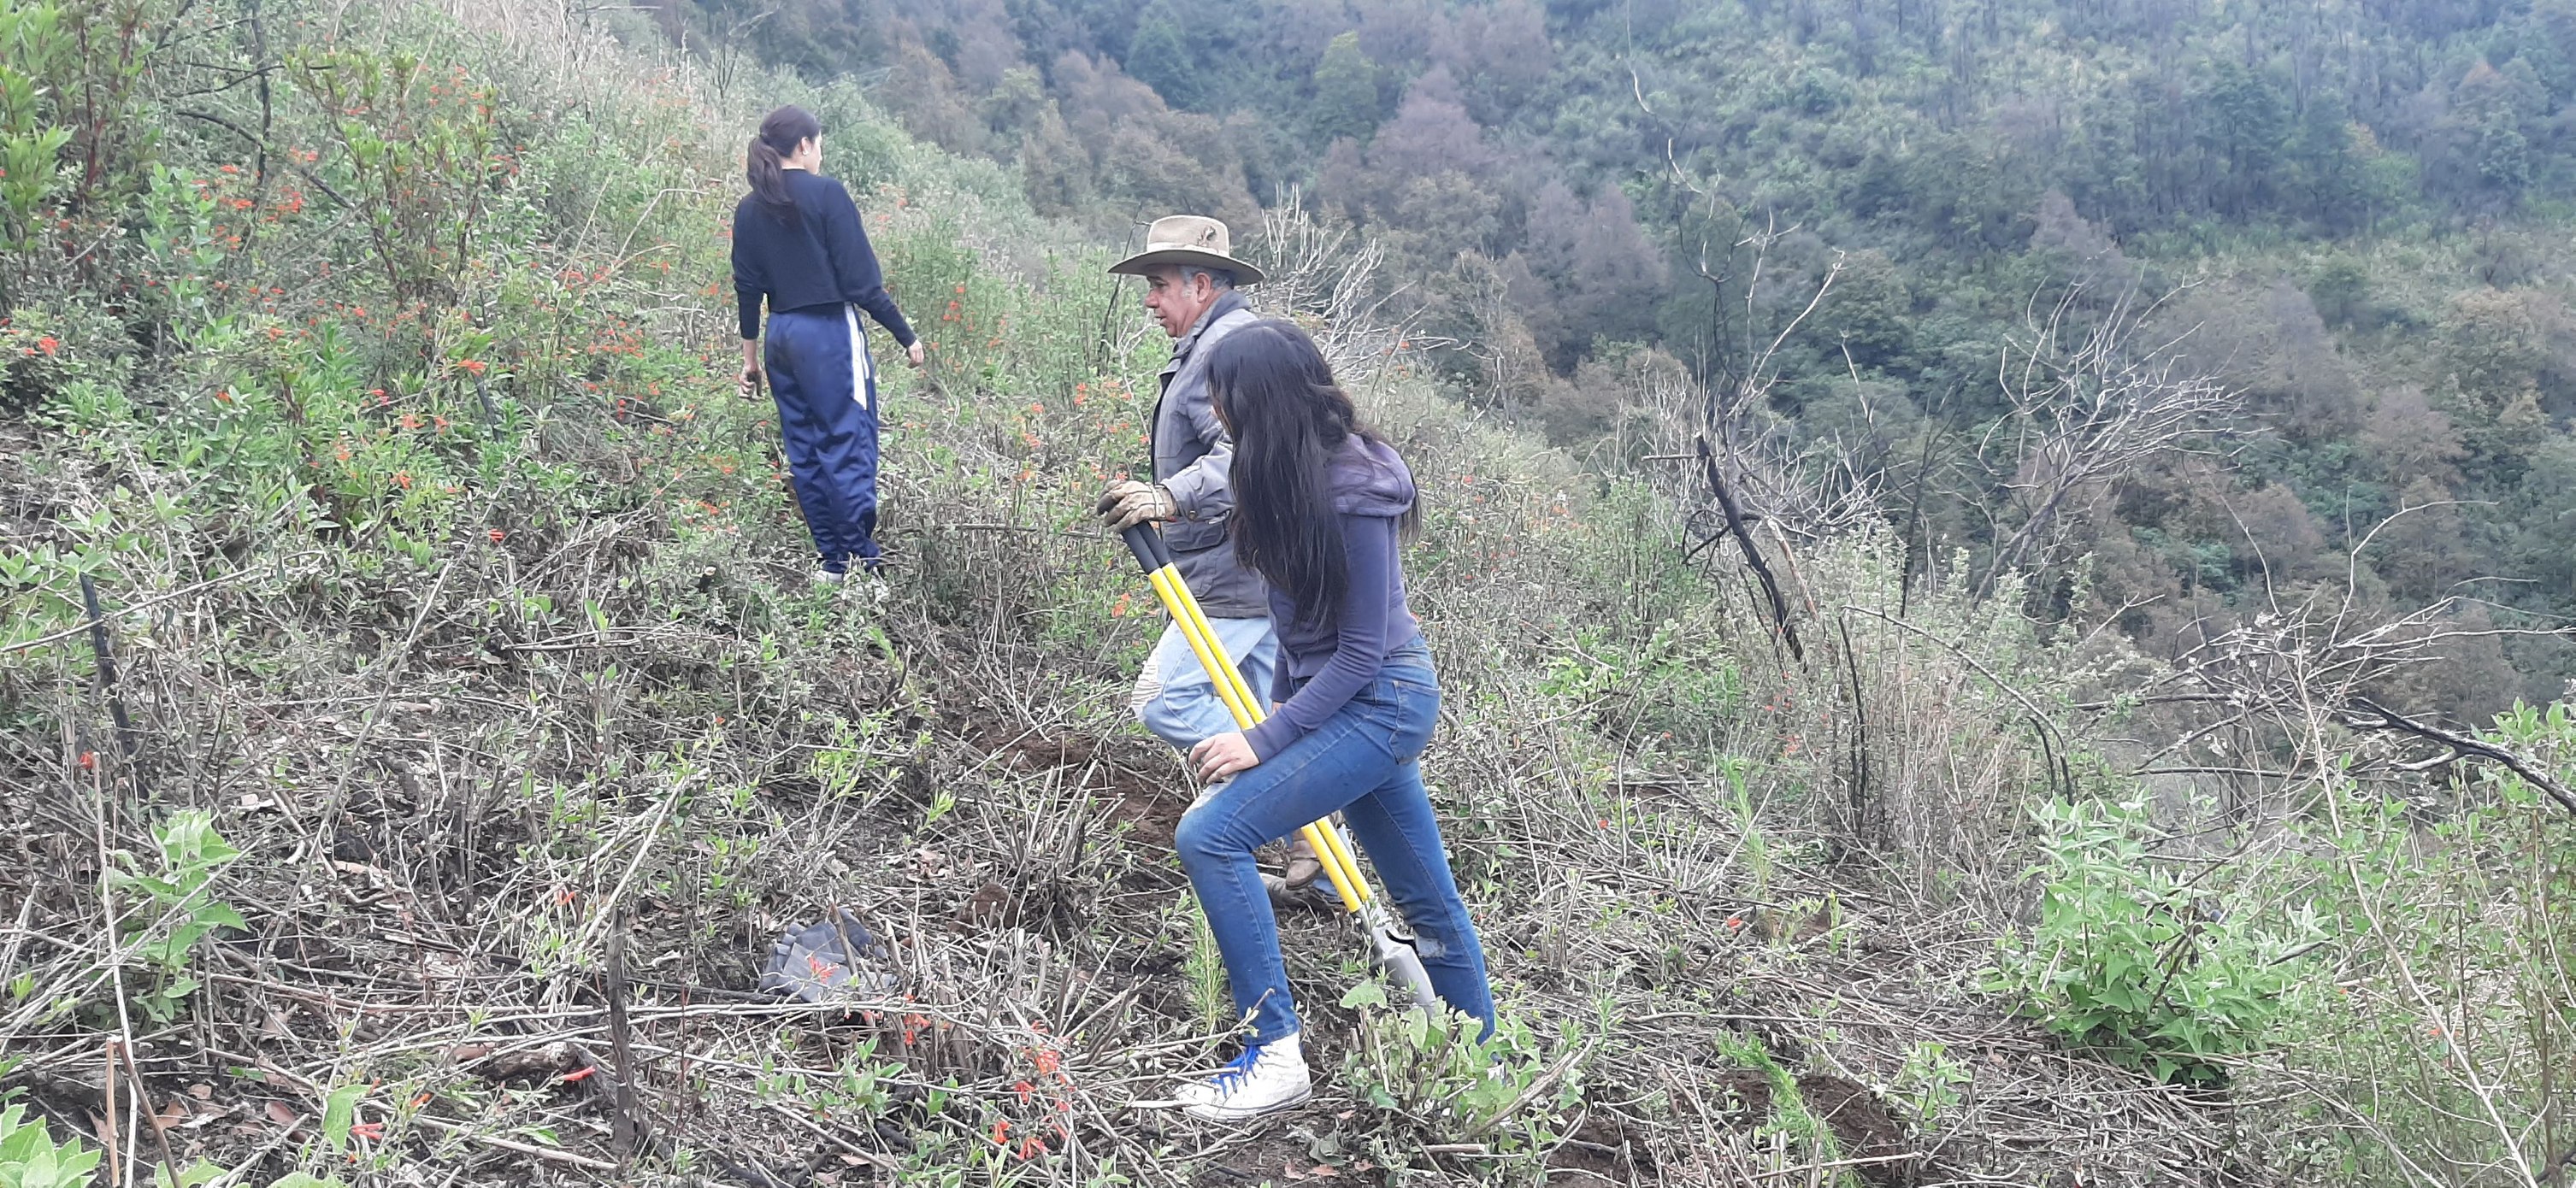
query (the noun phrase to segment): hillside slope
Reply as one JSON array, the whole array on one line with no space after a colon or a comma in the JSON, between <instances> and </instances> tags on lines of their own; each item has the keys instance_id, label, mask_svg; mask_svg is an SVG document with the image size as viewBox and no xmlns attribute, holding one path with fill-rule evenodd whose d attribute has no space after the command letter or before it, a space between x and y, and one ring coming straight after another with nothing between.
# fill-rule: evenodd
<instances>
[{"instance_id":1,"label":"hillside slope","mask_svg":"<svg viewBox=\"0 0 2576 1188\"><path fill-rule=\"evenodd\" d=\"M2136 468L2113 495L2075 507L2040 550L2047 566L2102 590L2141 649L2169 659L2358 567L2365 611L2391 620L2431 603L2470 629L2417 709L2472 725L2513 704L2559 699L2575 671L2576 574L2562 545L2576 512L2576 270L2564 193L2576 169L2576 10L2561 2L2247 5L2202 0L1706 0L1259 0L1218 6L1129 0L825 0L775 12L750 0L692 0L657 10L665 30L699 45L714 37L812 77L863 77L917 135L1010 167L1037 207L1118 235L1139 210L1186 204L1241 219L1290 195L1359 229L1389 253L1390 296L1419 313L1428 357L1470 398L1575 443L1615 429L1617 369L1642 347L1670 353L1703 382L1724 388L1833 275L1808 329L1774 355L1767 401L1808 449L1842 453L1912 528L1908 563L1925 573L2012 549L2018 459L1984 447L2013 417L1996 371L2070 284L2167 301L2155 328L2191 370L2222 376L2246 397L2226 418L2232 449Z\"/></svg>"},{"instance_id":2,"label":"hillside slope","mask_svg":"<svg viewBox=\"0 0 2576 1188\"><path fill-rule=\"evenodd\" d=\"M1485 1053L1377 1004L1342 924L1317 912L1285 929L1327 1088L1318 1106L1249 1133L1207 1131L1134 1103L1223 1054L1218 976L1167 845L1191 792L1178 766L1125 720L1125 683L1159 623L1127 556L1081 515L1098 486L1135 463L1160 342L1101 273L1108 251L1031 214L1011 177L911 141L855 94L674 53L616 16L526 6L381 8L136 2L8 10L0 78L31 83L0 150L59 154L53 180L0 186L10 206L0 520L0 819L23 861L1 864L0 1092L119 1182L206 1160L240 1182L1221 1183L1336 1177L1412 1182L2222 1184L2389 1173L2393 1133L2501 1168L2460 1094L2554 1134L2567 1105L2525 1078L2567 1033L2531 949L2569 910L2544 898L2432 991L2347 917L2395 872L2457 894L2369 924L2431 938L2497 900L2406 849L2406 823L2352 787L2323 794L2365 823L2259 853L2320 864L2164 866L2146 817L2098 809L2139 794L2099 738L2154 725L2127 694L2156 669L2110 641L2043 634L2009 598L1907 583L1902 545L1864 533L1785 546L1806 643L1792 656L1668 475L1678 377L1630 374L1634 464L1586 463L1462 409L1380 328L1313 318L1427 486L1428 536L1407 562L1449 698L1427 762L1508 1021ZM932 362L886 391L891 588L882 602L812 591L767 409L732 393L724 241L744 132L770 103L813 107ZM753 986L777 933L842 907L885 942L886 988L822 1010L782 1005ZM2459 796L2452 822L2529 829L2455 851L2471 874L2495 853L2563 879L2564 830L2517 785ZM2373 1128L2338 1114L2441 1019L2492 1021ZM1290 292L1326 292L1334 255L1298 267L1296 223L1262 237ZM2553 717L2521 741L2544 751L2571 736Z\"/></svg>"}]
</instances>

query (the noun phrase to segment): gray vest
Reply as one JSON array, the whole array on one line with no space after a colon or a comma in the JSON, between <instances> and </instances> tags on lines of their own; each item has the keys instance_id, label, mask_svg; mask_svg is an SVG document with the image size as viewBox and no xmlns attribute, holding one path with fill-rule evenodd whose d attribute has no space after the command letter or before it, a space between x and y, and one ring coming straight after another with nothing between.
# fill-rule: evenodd
<instances>
[{"instance_id":1,"label":"gray vest","mask_svg":"<svg viewBox=\"0 0 2576 1188\"><path fill-rule=\"evenodd\" d=\"M1153 472L1157 482L1171 489L1181 517L1162 526L1178 570L1209 617L1266 618L1270 612L1263 580L1239 564L1227 532L1234 501L1229 479L1234 444L1215 417L1207 377L1210 348L1229 333L1259 319L1239 295L1228 292L1175 347L1174 357L1161 372L1162 391L1151 422Z\"/></svg>"}]
</instances>

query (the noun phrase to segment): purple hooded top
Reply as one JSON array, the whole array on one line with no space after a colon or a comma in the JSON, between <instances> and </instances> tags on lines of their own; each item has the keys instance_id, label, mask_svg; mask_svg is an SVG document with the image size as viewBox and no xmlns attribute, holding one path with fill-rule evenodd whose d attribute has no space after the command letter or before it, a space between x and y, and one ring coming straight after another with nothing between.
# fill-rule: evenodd
<instances>
[{"instance_id":1,"label":"purple hooded top","mask_svg":"<svg viewBox=\"0 0 2576 1188\"><path fill-rule=\"evenodd\" d=\"M1398 518L1414 504L1418 491L1404 462L1391 447L1352 436L1330 463L1329 478L1347 557L1347 586L1336 613L1320 622L1307 621L1285 590L1273 583L1267 595L1281 650L1271 698L1282 706L1246 736L1256 756L1264 762L1323 723L1376 678L1387 656L1418 637L1418 624L1407 606L1398 551Z\"/></svg>"}]
</instances>

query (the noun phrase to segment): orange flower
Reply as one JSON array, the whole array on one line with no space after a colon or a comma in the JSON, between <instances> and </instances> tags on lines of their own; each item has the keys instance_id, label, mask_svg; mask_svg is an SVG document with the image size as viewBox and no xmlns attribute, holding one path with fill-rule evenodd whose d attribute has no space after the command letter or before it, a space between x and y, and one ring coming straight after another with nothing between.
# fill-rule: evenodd
<instances>
[{"instance_id":1,"label":"orange flower","mask_svg":"<svg viewBox=\"0 0 2576 1188\"><path fill-rule=\"evenodd\" d=\"M488 530L487 534L491 542L498 544L505 540L506 535L505 531L497 528L493 528Z\"/></svg>"},{"instance_id":2,"label":"orange flower","mask_svg":"<svg viewBox=\"0 0 2576 1188\"><path fill-rule=\"evenodd\" d=\"M42 336L36 342L36 346L44 355L51 356L56 354L59 344L57 339L51 336Z\"/></svg>"},{"instance_id":3,"label":"orange flower","mask_svg":"<svg viewBox=\"0 0 2576 1188\"><path fill-rule=\"evenodd\" d=\"M996 1119L991 1132L991 1140L997 1145L1007 1144L1010 1124L1007 1119Z\"/></svg>"}]
</instances>

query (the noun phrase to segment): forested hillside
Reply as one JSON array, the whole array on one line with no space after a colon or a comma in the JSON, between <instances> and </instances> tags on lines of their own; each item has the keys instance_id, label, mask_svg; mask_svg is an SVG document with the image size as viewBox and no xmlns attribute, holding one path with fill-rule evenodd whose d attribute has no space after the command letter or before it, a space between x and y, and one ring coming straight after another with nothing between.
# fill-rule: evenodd
<instances>
[{"instance_id":1,"label":"forested hillside","mask_svg":"<svg viewBox=\"0 0 2576 1188\"><path fill-rule=\"evenodd\" d=\"M1598 5L629 8L543 0L0 0L0 1185L1123 1185L2544 1186L2576 1170L2576 721L2562 695L2568 271L2556 10ZM1490 965L1501 1027L1487 1043L1380 982L1340 915L1292 910L1281 928L1318 1084L1313 1103L1239 1131L1168 1110L1171 1079L1223 1061L1238 1023L1173 834L1198 787L1126 705L1161 615L1128 553L1089 513L1104 484L1138 470L1166 339L1106 269L1141 216L1222 213L1269 276L1251 299L1308 327L1421 483L1422 537L1401 558L1444 698L1422 771ZM813 110L928 362L884 371L886 580L818 588L772 405L740 398L727 240L752 128L786 102ZM775 944L826 920L870 935L837 998L808 1004L761 984Z\"/></svg>"},{"instance_id":2,"label":"forested hillside","mask_svg":"<svg viewBox=\"0 0 2576 1188\"><path fill-rule=\"evenodd\" d=\"M2571 316L2576 6L2537 2L2238 4L2184 0L1384 1L1194 5L1162 0L852 0L774 8L738 0L663 11L682 38L732 38L809 77L853 77L927 139L1014 167L1034 204L1113 233L1167 208L1247 220L1291 190L1385 245L1385 280L1444 369L1483 402L1530 417L1563 443L1612 430L1622 369L1642 347L1671 354L1704 381L1736 375L1833 273L1832 289L1778 359L1768 398L1795 450L1851 458L1914 528L1914 564L1986 563L2007 538L2015 477L1984 447L2012 412L1996 379L2003 356L2079 282L2091 301L2157 302L2140 331L2244 394L2211 447L2145 467L2064 517L2042 551L2152 651L2177 656L2258 610L2359 569L2368 604L2387 615L2456 597L2448 615L2475 628L2551 628L2576 610L2576 316ZM2576 665L2563 639L2506 634L2459 645L2445 686L2424 691L2461 722L2561 694Z\"/></svg>"}]
</instances>

